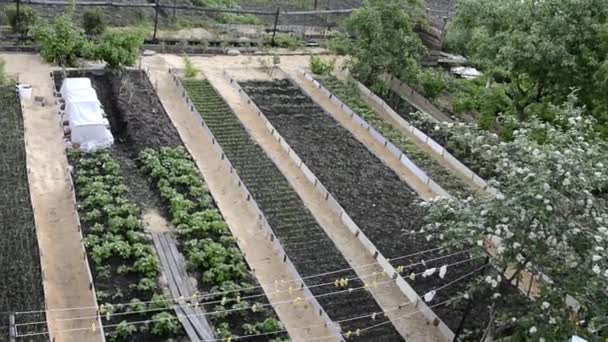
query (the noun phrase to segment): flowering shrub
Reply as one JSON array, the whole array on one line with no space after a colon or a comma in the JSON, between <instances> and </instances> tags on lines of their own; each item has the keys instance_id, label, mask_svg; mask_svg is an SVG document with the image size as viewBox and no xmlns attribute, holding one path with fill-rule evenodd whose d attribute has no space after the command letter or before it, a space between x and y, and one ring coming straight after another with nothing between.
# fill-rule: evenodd
<instances>
[{"instance_id":1,"label":"flowering shrub","mask_svg":"<svg viewBox=\"0 0 608 342\"><path fill-rule=\"evenodd\" d=\"M472 165L500 191L496 198L484 197L441 200L431 205L424 230L428 235L427 239L438 239L451 246L475 246L483 254L488 240L499 241L491 263L501 270L509 270L505 275L515 282L524 270L542 277L540 292L528 313L522 316L514 316L497 305L494 309L497 314L494 333L513 332L518 340L529 339L551 341L565 340L574 334L597 340L608 334L608 256L608 215L607 204L608 176L605 171L608 160L608 146L591 132L595 121L584 116L584 112L570 101L557 109L556 125L533 120L519 124L510 142L500 142L496 136L467 125L437 124L433 129L438 140L448 144L458 157L462 157L467 164ZM500 279L490 279L485 284L500 283ZM500 296L504 292L500 286L493 289Z\"/></svg>"}]
</instances>

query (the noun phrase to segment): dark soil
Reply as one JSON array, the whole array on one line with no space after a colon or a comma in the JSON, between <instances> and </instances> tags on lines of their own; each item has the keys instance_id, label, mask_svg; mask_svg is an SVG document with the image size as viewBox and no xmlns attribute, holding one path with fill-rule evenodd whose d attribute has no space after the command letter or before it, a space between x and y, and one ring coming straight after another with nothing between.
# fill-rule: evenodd
<instances>
[{"instance_id":1,"label":"dark soil","mask_svg":"<svg viewBox=\"0 0 608 342\"><path fill-rule=\"evenodd\" d=\"M39 251L32 207L30 197L26 161L23 120L19 98L13 85L0 87L0 161L0 184L2 189L0 196L0 341L8 341L9 312L39 310L44 310L44 300ZM45 313L17 315L16 323L45 321ZM45 324L19 328L19 334L45 332L47 328ZM30 339L34 341L44 341L46 336Z\"/></svg>"},{"instance_id":2,"label":"dark soil","mask_svg":"<svg viewBox=\"0 0 608 342\"><path fill-rule=\"evenodd\" d=\"M138 157L140 152L147 148L154 148L183 146L181 139L158 98L151 83L143 71L133 70L120 73L83 70L68 73L68 77L89 77L96 91L111 124L111 129L116 142L110 150L112 157L120 163L124 184L130 188L129 197L142 208L153 208L170 223L171 215L166 203L162 201L156 187L149 183L139 164ZM232 313L226 318L212 316L206 317L213 325L228 321L232 332L238 335L246 335L241 326L245 323L253 324L262 321L266 318L277 316L270 307L264 307L262 312L255 313L245 310ZM254 301L260 304L268 304L262 288L253 290L248 291L246 295L262 295ZM199 293L208 293L212 288L198 280ZM257 281L254 275L250 274L245 281L255 286ZM267 336L246 339L253 342L262 342L267 340ZM56 71L55 76L56 87L60 87L62 76ZM193 270L189 270L189 275L200 280L202 276ZM215 304L204 307L207 312L215 311ZM186 255L183 246L179 245L178 248L182 254ZM208 300L219 300L222 298L212 298Z\"/></svg>"},{"instance_id":3,"label":"dark soil","mask_svg":"<svg viewBox=\"0 0 608 342\"><path fill-rule=\"evenodd\" d=\"M268 119L322 183L334 196L385 257L392 258L440 247L436 241L427 241L424 235L407 233L422 227L425 212L416 193L400 180L397 175L303 93L298 87L288 80L254 81L241 83L244 89L265 114ZM405 275L421 272L430 267L437 267L462 261L458 266L449 267L444 280L436 275L426 278L419 276L410 283L420 295L453 281L479 268L484 260L478 259L469 261L466 253L411 267L406 267ZM465 324L468 329L484 327L488 316L489 297L476 300ZM456 330L466 305L462 303L454 306L439 306L433 309L451 329ZM468 283L475 277L469 277L438 292L430 306L452 298L468 288ZM393 262L394 267L446 256L437 251ZM292 98L288 103L278 100L278 95Z\"/></svg>"},{"instance_id":4,"label":"dark soil","mask_svg":"<svg viewBox=\"0 0 608 342\"><path fill-rule=\"evenodd\" d=\"M286 252L301 276L304 277L350 267L347 262L322 229L283 175L261 148L250 137L230 108L214 90L207 81L183 81L190 96L205 121L268 220L274 232L284 246ZM317 298L319 302L326 311L332 320L336 321L382 311L368 291L358 290L351 293L334 294ZM365 333L360 337L352 337L348 341L399 341L403 340L391 324L386 324ZM308 286L333 282L339 278L355 278L356 274L351 270L343 272L304 280ZM346 322L341 324L343 332L353 331L386 321L384 317L377 317L374 322L369 318ZM315 296L337 291L336 286L332 285L315 287L310 289ZM349 287L355 288L363 286L361 280L354 280L349 283Z\"/></svg>"}]
</instances>

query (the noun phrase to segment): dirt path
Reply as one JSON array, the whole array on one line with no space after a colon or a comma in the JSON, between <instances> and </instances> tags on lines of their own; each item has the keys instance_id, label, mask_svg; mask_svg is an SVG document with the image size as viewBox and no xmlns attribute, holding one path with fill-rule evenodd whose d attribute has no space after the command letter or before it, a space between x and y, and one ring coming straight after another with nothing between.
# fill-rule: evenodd
<instances>
[{"instance_id":1,"label":"dirt path","mask_svg":"<svg viewBox=\"0 0 608 342\"><path fill-rule=\"evenodd\" d=\"M237 185L231 178L226 176L229 172L224 165L216 156L211 147L210 138L192 115L188 108L176 91L175 87L167 71L170 64L166 63L160 55L144 59L144 66L150 67L153 83L159 82L158 94L173 123L177 129L183 141L202 173L227 223L251 267L255 270L255 274L261 284L273 284L275 280L292 280L286 266L278 256L274 254L271 244L261 233L256 224L256 214L250 211ZM295 306L289 304L277 306L276 310L279 317L294 339L313 338L319 338L328 336L332 333L323 327L324 322L309 306ZM270 301L274 302L294 299L286 293L273 293L275 287L269 286L264 288ZM307 329L296 329L317 324L319 328ZM177 64L170 66L181 66Z\"/></svg>"},{"instance_id":2,"label":"dirt path","mask_svg":"<svg viewBox=\"0 0 608 342\"><path fill-rule=\"evenodd\" d=\"M308 181L302 172L269 133L257 116L246 106L242 103L238 94L222 76L224 68L233 67L237 68L242 67L247 60L229 59L218 57L211 58L192 58L193 62L200 68L204 70L209 79L222 93L252 136L265 151L292 185L321 226L331 238L352 267L374 263L374 259L369 254L359 240L352 235L341 221L339 217L325 205L325 201ZM443 341L441 335L411 304L400 310L389 313L389 317L395 326L408 341ZM383 309L391 308L402 303L408 303L408 300L396 286L390 286L382 289L373 289L371 293ZM293 68L305 66L308 61L308 57L282 57L281 66L287 65ZM366 275L374 271L382 272L378 265L373 269L368 268L356 270L359 276ZM162 56L177 67L181 67L181 60L173 56ZM263 77L264 74L256 74ZM248 71L249 75L254 72Z\"/></svg>"},{"instance_id":3,"label":"dirt path","mask_svg":"<svg viewBox=\"0 0 608 342\"><path fill-rule=\"evenodd\" d=\"M356 123L347 115L341 110L339 106L329 100L318 88L314 87L312 83L306 80L302 74L302 68L292 65L281 66L285 72L302 88L312 95L313 100L325 110L332 113L339 123L353 134L354 137L362 143L376 156L424 199L428 200L438 195L419 179L409 170L393 155L381 144L375 140L368 131Z\"/></svg>"},{"instance_id":4,"label":"dirt path","mask_svg":"<svg viewBox=\"0 0 608 342\"><path fill-rule=\"evenodd\" d=\"M68 181L67 160L64 153L63 135L53 102L52 89L52 81L49 76L50 66L42 62L39 56L24 54L2 54L7 63L7 70L11 73L19 73L19 81L33 85L34 96L43 96L47 102L47 106L43 107L33 101L23 102L27 161L30 170L29 181L44 279L45 300L49 311L47 315L48 325L56 342L73 341L101 341L99 330L93 332L91 327L95 320L59 321L62 319L83 316L95 316L95 310L90 308L95 305L93 294L89 288L88 266L83 259L83 251L78 230L78 220L72 196L72 190ZM86 331L68 332L61 332L63 329L90 328ZM61 311L52 311L57 309L85 307L90 309Z\"/></svg>"}]
</instances>

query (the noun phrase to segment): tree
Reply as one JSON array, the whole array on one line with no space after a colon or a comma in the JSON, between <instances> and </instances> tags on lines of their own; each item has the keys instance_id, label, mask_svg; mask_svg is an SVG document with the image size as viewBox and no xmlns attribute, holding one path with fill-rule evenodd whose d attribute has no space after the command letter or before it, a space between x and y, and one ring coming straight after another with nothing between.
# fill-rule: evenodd
<instances>
[{"instance_id":1,"label":"tree","mask_svg":"<svg viewBox=\"0 0 608 342\"><path fill-rule=\"evenodd\" d=\"M494 336L513 335L517 341L563 341L576 334L598 342L608 334L608 256L608 176L605 171L608 160L608 145L593 132L594 120L585 116L584 110L575 106L576 98L572 95L565 105L553 109L556 113L555 125L532 119L519 125L511 142L497 142L496 136L467 125L444 124L436 126L436 131L450 131L451 138L459 136L480 165L485 165L495 177L491 182L501 192L495 197L480 196L475 198L442 200L430 205L427 225L421 230L431 239L438 239L448 246L474 248L479 253L485 253L485 241L492 239L499 242L495 255L490 262L499 270L505 271L514 280L525 270L543 277L539 295L533 302L529 311L522 315L515 315L497 303L493 308L497 315L493 326ZM493 289L500 297L505 295L505 286ZM490 276L486 283L501 283L501 279Z\"/></svg>"},{"instance_id":2,"label":"tree","mask_svg":"<svg viewBox=\"0 0 608 342\"><path fill-rule=\"evenodd\" d=\"M590 109L599 105L594 99L604 98L606 89L597 86L599 81L596 75L600 66L606 61L608 50L606 44L601 44L601 35L606 26L608 11L605 0L463 0L458 3L457 14L448 34L448 40L452 48L469 56L475 64L482 67L487 73L502 75L509 85L507 95L511 98L513 109L520 119L525 119L535 112L534 104L544 102L559 104L571 91L573 87L580 89L579 100Z\"/></svg>"},{"instance_id":3,"label":"tree","mask_svg":"<svg viewBox=\"0 0 608 342\"><path fill-rule=\"evenodd\" d=\"M21 6L19 10L19 16L17 16L17 11L15 6L9 6L5 8L5 12L10 26L13 32L21 34L23 36L29 33L30 29L35 25L38 20L38 17L35 11L30 7L25 6Z\"/></svg>"},{"instance_id":4,"label":"tree","mask_svg":"<svg viewBox=\"0 0 608 342\"><path fill-rule=\"evenodd\" d=\"M352 58L352 71L360 81L375 83L378 75L387 72L399 78L407 81L416 80L419 72L419 66L418 61L425 52L425 48L413 29L422 17L421 12L422 7L418 0L368 0L362 8L355 10L347 22L347 27L351 34L356 37L352 43L350 54Z\"/></svg>"}]
</instances>

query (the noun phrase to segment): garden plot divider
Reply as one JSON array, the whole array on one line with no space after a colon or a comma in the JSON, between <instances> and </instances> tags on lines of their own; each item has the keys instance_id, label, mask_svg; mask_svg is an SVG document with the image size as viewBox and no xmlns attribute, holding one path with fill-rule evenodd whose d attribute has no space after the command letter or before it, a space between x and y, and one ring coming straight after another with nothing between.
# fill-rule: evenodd
<instances>
[{"instance_id":1,"label":"garden plot divider","mask_svg":"<svg viewBox=\"0 0 608 342\"><path fill-rule=\"evenodd\" d=\"M103 342L106 341L96 293L92 273L90 268L85 245L84 244L84 237L82 232L80 215L78 211L78 207L72 173L69 165L67 171L69 185L72 194L71 199L73 204L76 217L78 221L78 227L77 227L80 238L82 248L83 258L86 266L87 274L89 281L89 288L92 292L94 301L94 308L97 316L96 321L98 323L99 333ZM61 103L58 101L57 92L54 91L55 100L55 104L57 108L57 113L61 119L61 116ZM63 148L63 155L68 161L67 150ZM50 75L54 85L55 83L53 73L52 71ZM54 340L54 339L49 334L50 340ZM59 124L62 125L61 120L59 120Z\"/></svg>"},{"instance_id":2,"label":"garden plot divider","mask_svg":"<svg viewBox=\"0 0 608 342\"><path fill-rule=\"evenodd\" d=\"M403 128L410 132L411 137L428 146L438 158L445 160L450 166L454 170L470 180L478 188L494 196L497 194L497 190L489 185L486 181L469 168L463 164L446 149L440 144L419 129L415 127L402 117L383 100L364 85L350 77L349 80L355 83L361 95L385 109L389 116ZM399 81L386 74L380 78L384 81L389 82L392 90L396 92L399 96L403 96L401 91L397 92L393 83L407 87ZM404 98L407 102L411 104L419 110L434 118L428 111L421 108L408 98Z\"/></svg>"},{"instance_id":3,"label":"garden plot divider","mask_svg":"<svg viewBox=\"0 0 608 342\"><path fill-rule=\"evenodd\" d=\"M405 280L367 237L350 217L334 197L320 182L306 165L274 127L254 102L241 87L235 79L231 77L227 71L224 71L224 76L238 92L243 100L257 115L262 121L273 137L277 140L293 161L302 171L308 180L314 187L325 199L328 205L339 217L352 234L355 235L367 250L374 258L385 273L391 277L402 292L415 306L424 316L432 322L447 339L451 340L454 338L454 334L451 330L433 311L416 292Z\"/></svg>"},{"instance_id":4,"label":"garden plot divider","mask_svg":"<svg viewBox=\"0 0 608 342\"><path fill-rule=\"evenodd\" d=\"M399 160L401 164L416 176L420 181L428 186L433 192L442 197L450 197L450 194L434 181L421 169L412 161L397 147L371 126L360 116L344 103L336 96L319 82L310 74L306 72L303 72L304 77L325 94L328 98L331 101L337 105L355 122L360 126L367 130L376 141L384 146L393 156ZM312 98L312 97L305 88L301 88L302 91ZM337 120L331 112L327 113ZM351 132L355 137L355 132Z\"/></svg>"},{"instance_id":5,"label":"garden plot divider","mask_svg":"<svg viewBox=\"0 0 608 342\"><path fill-rule=\"evenodd\" d=\"M314 311L319 314L326 323L325 324L332 332L338 340L342 341L344 340L337 326L327 314L310 291L304 282L283 248L279 240L275 235L267 220L249 191L226 156L221 147L199 113L182 84L175 70L170 68L169 71L175 83L177 92L180 94L190 109L191 114L195 117L210 137L215 152L219 159L224 161L232 176L233 180L239 188L243 197L249 205L251 209L257 214L259 228L271 242L276 255L281 256L283 261L287 266L292 278L299 280L299 286L304 298L307 298ZM221 93L215 88L219 95Z\"/></svg>"}]
</instances>

